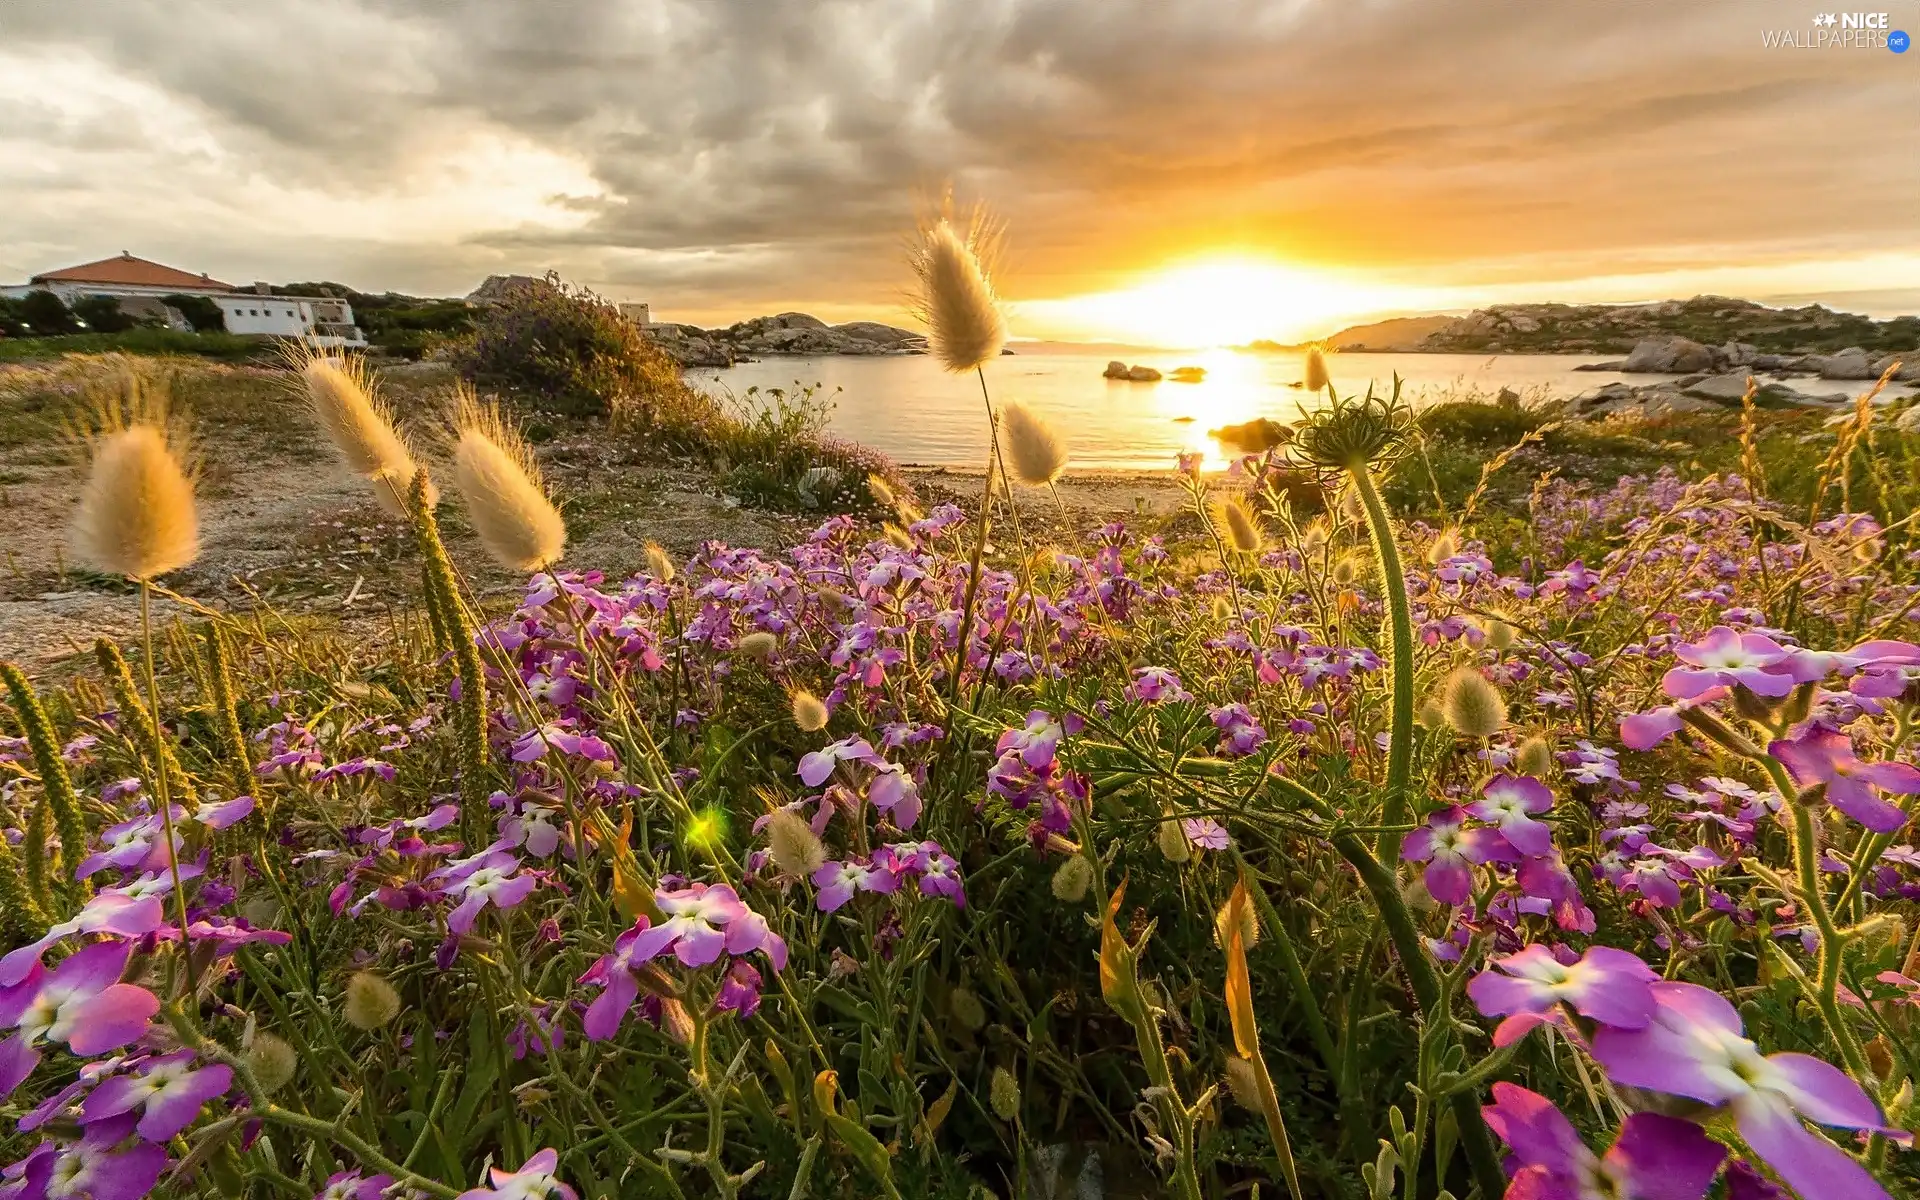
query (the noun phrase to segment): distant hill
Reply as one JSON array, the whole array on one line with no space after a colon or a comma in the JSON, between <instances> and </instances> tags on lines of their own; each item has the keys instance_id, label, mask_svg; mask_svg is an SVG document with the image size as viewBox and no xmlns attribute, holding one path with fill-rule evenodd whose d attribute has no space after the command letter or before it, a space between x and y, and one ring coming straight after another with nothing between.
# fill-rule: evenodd
<instances>
[{"instance_id":1,"label":"distant hill","mask_svg":"<svg viewBox=\"0 0 1920 1200\"><path fill-rule=\"evenodd\" d=\"M1342 329L1323 340L1327 346L1350 351L1457 353L1564 353L1627 354L1642 338L1678 336L1709 346L1738 342L1767 353L1800 354L1831 352L1854 346L1871 351L1910 350L1920 345L1920 316L1903 316L1884 321L1814 305L1777 309L1748 300L1702 295L1690 299L1620 305L1508 304L1490 306L1463 316L1404 317ZM1281 348L1269 343L1256 343L1255 348Z\"/></svg>"}]
</instances>

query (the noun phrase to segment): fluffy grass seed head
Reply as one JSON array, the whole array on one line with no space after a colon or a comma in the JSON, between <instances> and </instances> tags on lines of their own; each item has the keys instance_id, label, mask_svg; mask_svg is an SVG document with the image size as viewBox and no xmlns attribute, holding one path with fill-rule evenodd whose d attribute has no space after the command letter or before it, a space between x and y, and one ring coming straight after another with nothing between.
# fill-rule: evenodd
<instances>
[{"instance_id":1,"label":"fluffy grass seed head","mask_svg":"<svg viewBox=\"0 0 1920 1200\"><path fill-rule=\"evenodd\" d=\"M349 1024L360 1030L370 1032L384 1027L397 1017L401 1008L401 998L389 982L375 972L363 970L355 973L347 980L342 1015Z\"/></svg>"},{"instance_id":2,"label":"fluffy grass seed head","mask_svg":"<svg viewBox=\"0 0 1920 1200\"><path fill-rule=\"evenodd\" d=\"M1524 740L1515 752L1513 761L1514 769L1521 774L1543 778L1552 767L1553 755L1551 744L1546 738L1537 735Z\"/></svg>"},{"instance_id":3,"label":"fluffy grass seed head","mask_svg":"<svg viewBox=\"0 0 1920 1200\"><path fill-rule=\"evenodd\" d=\"M773 634L760 629L742 637L736 645L737 652L743 657L763 661L770 659L778 648L778 638Z\"/></svg>"},{"instance_id":4,"label":"fluffy grass seed head","mask_svg":"<svg viewBox=\"0 0 1920 1200\"><path fill-rule=\"evenodd\" d=\"M1172 863L1179 864L1187 862L1191 856L1191 847L1178 820L1168 818L1160 823L1156 836L1157 846L1163 856Z\"/></svg>"},{"instance_id":5,"label":"fluffy grass seed head","mask_svg":"<svg viewBox=\"0 0 1920 1200\"><path fill-rule=\"evenodd\" d=\"M529 447L493 405L483 403L464 388L457 396L450 433L455 480L468 511L468 517L488 554L507 569L526 572L550 566L558 561L566 542L565 523L547 496Z\"/></svg>"},{"instance_id":6,"label":"fluffy grass seed head","mask_svg":"<svg viewBox=\"0 0 1920 1200\"><path fill-rule=\"evenodd\" d=\"M192 457L184 428L172 417L164 380L128 370L91 395L92 418L78 434L91 448L91 468L83 486L73 528L74 550L83 563L103 573L147 581L192 563L199 554L197 511L195 507Z\"/></svg>"},{"instance_id":7,"label":"fluffy grass seed head","mask_svg":"<svg viewBox=\"0 0 1920 1200\"><path fill-rule=\"evenodd\" d=\"M1067 463L1067 449L1051 427L1041 416L1020 402L1010 402L1002 406L1000 413L1002 452L1015 479L1030 487L1042 487L1052 485L1063 472Z\"/></svg>"},{"instance_id":8,"label":"fluffy grass seed head","mask_svg":"<svg viewBox=\"0 0 1920 1200\"><path fill-rule=\"evenodd\" d=\"M790 695L791 709L794 722L801 731L811 733L824 729L828 722L829 713L824 703L807 689L795 689Z\"/></svg>"},{"instance_id":9,"label":"fluffy grass seed head","mask_svg":"<svg viewBox=\"0 0 1920 1200\"><path fill-rule=\"evenodd\" d=\"M952 1016L967 1030L976 1032L987 1024L987 1015L984 1005L977 994L969 988L963 985L954 988L949 997L948 1008Z\"/></svg>"},{"instance_id":10,"label":"fluffy grass seed head","mask_svg":"<svg viewBox=\"0 0 1920 1200\"><path fill-rule=\"evenodd\" d=\"M256 1030L246 1048L247 1062L263 1093L270 1094L275 1093L292 1081L298 1069L298 1056L288 1043L273 1033L263 1030Z\"/></svg>"},{"instance_id":11,"label":"fluffy grass seed head","mask_svg":"<svg viewBox=\"0 0 1920 1200\"><path fill-rule=\"evenodd\" d=\"M1500 692L1479 670L1464 666L1449 674L1443 683L1441 701L1448 725L1464 736L1483 739L1492 737L1505 727L1507 720L1507 706Z\"/></svg>"},{"instance_id":12,"label":"fluffy grass seed head","mask_svg":"<svg viewBox=\"0 0 1920 1200\"><path fill-rule=\"evenodd\" d=\"M1249 1060L1231 1055L1226 1059L1224 1075L1227 1088L1237 1104L1248 1110L1258 1112L1263 1108L1257 1073Z\"/></svg>"},{"instance_id":13,"label":"fluffy grass seed head","mask_svg":"<svg viewBox=\"0 0 1920 1200\"><path fill-rule=\"evenodd\" d=\"M1021 1107L1021 1098L1019 1086L1013 1074L1003 1066L996 1066L991 1074L990 1091L990 1108L1002 1121L1012 1122L1018 1117Z\"/></svg>"},{"instance_id":14,"label":"fluffy grass seed head","mask_svg":"<svg viewBox=\"0 0 1920 1200\"><path fill-rule=\"evenodd\" d=\"M1264 540L1257 519L1251 510L1239 496L1223 494L1214 504L1216 525L1223 531L1228 545L1235 551L1250 554L1258 553L1263 548Z\"/></svg>"},{"instance_id":15,"label":"fluffy grass seed head","mask_svg":"<svg viewBox=\"0 0 1920 1200\"><path fill-rule=\"evenodd\" d=\"M1314 392L1326 391L1330 383L1326 354L1324 348L1318 345L1313 345L1308 348L1305 360L1303 383L1306 390Z\"/></svg>"},{"instance_id":16,"label":"fluffy grass seed head","mask_svg":"<svg viewBox=\"0 0 1920 1200\"><path fill-rule=\"evenodd\" d=\"M671 583L677 572L671 557L665 549L656 542L648 542L645 547L645 557L648 573L659 583L663 585Z\"/></svg>"},{"instance_id":17,"label":"fluffy grass seed head","mask_svg":"<svg viewBox=\"0 0 1920 1200\"><path fill-rule=\"evenodd\" d=\"M390 515L404 519L409 516L408 492L418 466L411 448L396 427L390 410L378 395L372 375L361 358L340 359L309 351L295 351L292 364L297 369L308 408L349 471L370 481L378 504ZM429 480L428 505L437 504L437 491Z\"/></svg>"},{"instance_id":18,"label":"fluffy grass seed head","mask_svg":"<svg viewBox=\"0 0 1920 1200\"><path fill-rule=\"evenodd\" d=\"M893 490L883 477L876 473L871 473L865 478L870 496L877 505L884 508L894 508L898 503L898 498Z\"/></svg>"},{"instance_id":19,"label":"fluffy grass seed head","mask_svg":"<svg viewBox=\"0 0 1920 1200\"><path fill-rule=\"evenodd\" d=\"M920 284L913 309L929 330L928 345L947 370L958 373L973 370L999 355L1007 338L1007 326L994 294L989 272L998 242L998 224L976 211L964 235L947 215L925 224L912 251L911 264Z\"/></svg>"},{"instance_id":20,"label":"fluffy grass seed head","mask_svg":"<svg viewBox=\"0 0 1920 1200\"><path fill-rule=\"evenodd\" d=\"M806 819L791 809L781 808L774 812L767 827L769 856L782 875L804 878L811 876L826 860L826 850Z\"/></svg>"},{"instance_id":21,"label":"fluffy grass seed head","mask_svg":"<svg viewBox=\"0 0 1920 1200\"><path fill-rule=\"evenodd\" d=\"M1094 867L1083 854L1074 854L1067 857L1056 870L1051 879L1051 891L1055 898L1070 904L1077 904L1084 900L1094 880Z\"/></svg>"}]
</instances>

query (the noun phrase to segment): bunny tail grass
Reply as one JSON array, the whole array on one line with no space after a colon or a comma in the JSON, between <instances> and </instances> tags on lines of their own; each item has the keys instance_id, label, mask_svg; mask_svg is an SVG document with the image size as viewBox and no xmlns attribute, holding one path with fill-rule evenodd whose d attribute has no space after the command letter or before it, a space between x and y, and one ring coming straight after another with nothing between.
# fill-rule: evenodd
<instances>
[{"instance_id":1,"label":"bunny tail grass","mask_svg":"<svg viewBox=\"0 0 1920 1200\"><path fill-rule=\"evenodd\" d=\"M157 783L159 773L165 773L165 786L169 795L184 803L194 794L190 782L167 740L159 736L154 719L141 699L130 666L116 644L105 638L99 638L95 644L96 659L105 676L115 701L121 731L150 765Z\"/></svg>"},{"instance_id":2,"label":"bunny tail grass","mask_svg":"<svg viewBox=\"0 0 1920 1200\"><path fill-rule=\"evenodd\" d=\"M432 484L423 468L414 475L410 495L415 532L425 565L430 611L435 607L455 655L460 691L455 720L461 766L461 795L467 818L476 820L486 813L491 784L487 745L487 691L485 674L472 629L461 606L453 566L442 541L431 502Z\"/></svg>"},{"instance_id":3,"label":"bunny tail grass","mask_svg":"<svg viewBox=\"0 0 1920 1200\"><path fill-rule=\"evenodd\" d=\"M45 711L23 672L13 663L0 663L0 672L29 743L41 781L41 789L61 840L63 869L60 876L64 885L70 886L79 864L86 853L88 838L77 796L60 754L60 745Z\"/></svg>"},{"instance_id":4,"label":"bunny tail grass","mask_svg":"<svg viewBox=\"0 0 1920 1200\"><path fill-rule=\"evenodd\" d=\"M222 753L227 760L235 795L251 793L252 788L252 766L245 737L238 716L231 672L225 645L217 625L209 621L203 631L215 724Z\"/></svg>"}]
</instances>

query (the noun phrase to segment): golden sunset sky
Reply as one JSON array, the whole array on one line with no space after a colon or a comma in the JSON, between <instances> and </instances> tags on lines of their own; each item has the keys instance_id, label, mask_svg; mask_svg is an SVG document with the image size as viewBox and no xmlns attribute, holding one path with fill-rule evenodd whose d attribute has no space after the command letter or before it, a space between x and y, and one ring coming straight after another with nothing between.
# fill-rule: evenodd
<instances>
[{"instance_id":1,"label":"golden sunset sky","mask_svg":"<svg viewBox=\"0 0 1920 1200\"><path fill-rule=\"evenodd\" d=\"M785 309L905 323L903 246L917 211L950 184L959 200L988 202L1007 220L1009 252L1000 280L1021 336L1184 345L1312 336L1360 319L1508 301L1630 301L1712 292L1889 314L1920 309L1920 50L1766 47L1767 32L1812 35L1817 7L1795 0L1608 0L1600 2L973 0L456 2L11 0L0 22L0 283L123 250L232 281L338 280L361 290L463 295L489 273L556 270L613 298L651 301L657 318L712 324ZM1891 28L1920 32L1920 0L1885 1Z\"/></svg>"}]
</instances>

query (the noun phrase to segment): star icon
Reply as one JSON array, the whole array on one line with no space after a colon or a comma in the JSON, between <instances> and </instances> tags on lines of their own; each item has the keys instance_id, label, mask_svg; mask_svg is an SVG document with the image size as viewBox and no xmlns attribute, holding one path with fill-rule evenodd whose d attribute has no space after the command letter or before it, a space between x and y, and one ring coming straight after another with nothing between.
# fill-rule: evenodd
<instances>
[{"instance_id":1,"label":"star icon","mask_svg":"<svg viewBox=\"0 0 1920 1200\"><path fill-rule=\"evenodd\" d=\"M1813 19L1813 23L1817 26L1823 26L1830 27L1836 24L1837 20L1835 14L1831 13L1825 13L1823 14L1816 14Z\"/></svg>"}]
</instances>

